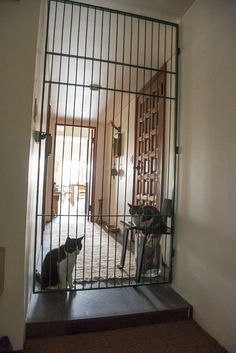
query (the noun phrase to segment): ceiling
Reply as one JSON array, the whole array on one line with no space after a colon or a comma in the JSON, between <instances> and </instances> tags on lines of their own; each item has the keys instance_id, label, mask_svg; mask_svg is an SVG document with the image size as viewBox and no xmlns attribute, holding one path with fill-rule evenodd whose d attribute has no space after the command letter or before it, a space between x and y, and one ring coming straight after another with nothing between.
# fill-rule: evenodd
<instances>
[{"instance_id":1,"label":"ceiling","mask_svg":"<svg viewBox=\"0 0 236 353\"><path fill-rule=\"evenodd\" d=\"M71 5L60 3L56 6L53 1L51 8L49 26L48 51L56 54L48 55L47 66L47 80L53 82L51 89L51 107L55 115L62 117L71 117L95 120L99 115L103 121L106 115L112 115L120 111L123 98L119 97L121 91L131 92L134 97L165 63L167 63L167 70L175 72L176 34L176 27L137 19L126 16L125 21L123 15L119 16L105 12L102 18L102 11L96 11L96 20L94 10L82 7L80 13L79 6L74 6L73 11ZM99 5L120 10L124 7L127 11L148 16L148 12L152 13L152 17L162 19L179 18L194 0L145 0L119 0L119 4L113 0L93 0L93 5ZM103 88L98 92L93 92L88 88L93 84ZM167 80L171 79L174 84L175 74L167 76ZM154 16L154 14L165 12L165 16ZM135 65L150 69L137 69ZM117 91L115 98L113 90ZM166 96L172 96L169 91ZM134 65L131 69L128 64ZM121 64L113 64L117 61ZM75 58L79 55L80 59Z\"/></svg>"},{"instance_id":2,"label":"ceiling","mask_svg":"<svg viewBox=\"0 0 236 353\"><path fill-rule=\"evenodd\" d=\"M146 16L173 21L179 21L180 19L190 7L193 4L194 0L133 0L84 0L80 2L89 3L95 5L127 11L136 13L137 14L141 14Z\"/></svg>"}]
</instances>

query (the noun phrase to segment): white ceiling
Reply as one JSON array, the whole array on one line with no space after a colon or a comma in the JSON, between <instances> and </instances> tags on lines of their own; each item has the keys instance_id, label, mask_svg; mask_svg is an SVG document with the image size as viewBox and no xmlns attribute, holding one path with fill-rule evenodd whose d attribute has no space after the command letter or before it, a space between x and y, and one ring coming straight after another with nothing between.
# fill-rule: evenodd
<instances>
[{"instance_id":1,"label":"white ceiling","mask_svg":"<svg viewBox=\"0 0 236 353\"><path fill-rule=\"evenodd\" d=\"M124 37L123 29L124 19L112 14L109 21L109 13L105 11L102 25L102 11L96 13L96 22L94 22L94 10L90 9L87 22L87 9L83 7L79 16L79 7L75 6L72 13L71 5L59 3L56 10L55 3L52 3L49 30L48 50L59 55L49 56L47 69L49 81L64 83L60 87L56 84L52 84L51 99L52 111L59 116L74 117L88 119L90 115L93 121L100 113L107 111L107 107L113 110L114 96L112 89L129 91L138 93L154 74L156 69L160 69L164 63L168 63L167 70L176 71L174 57L176 52L175 41L175 27L162 25L146 23L142 20L138 23L137 19L132 19L132 33L131 29L131 18L127 17L125 21L126 32ZM184 13L193 0L127 0L119 0L119 4L113 0L93 0L93 4L122 10L122 7L134 13L141 13L146 16L151 12L153 17L164 19L164 16L153 16L157 13L165 12L165 18L172 16L176 19ZM137 70L135 67L131 69L127 66L102 63L95 61L81 58L85 57L122 62L129 64L152 68L155 70ZM93 84L111 88L108 93L104 90L94 93L87 87ZM70 58L60 56L60 53L74 56ZM80 60L75 60L77 55L81 56ZM116 37L116 28L118 23L119 27ZM121 104L116 98L116 106ZM80 87L86 84L87 88ZM75 90L75 84L79 85ZM114 109L119 111L120 107ZM131 7L136 10L131 11Z\"/></svg>"},{"instance_id":2,"label":"white ceiling","mask_svg":"<svg viewBox=\"0 0 236 353\"><path fill-rule=\"evenodd\" d=\"M91 4L99 6L102 6L119 10L127 11L146 16L150 16L155 18L173 21L179 21L180 19L191 6L195 0L84 0L80 2L82 2Z\"/></svg>"}]
</instances>

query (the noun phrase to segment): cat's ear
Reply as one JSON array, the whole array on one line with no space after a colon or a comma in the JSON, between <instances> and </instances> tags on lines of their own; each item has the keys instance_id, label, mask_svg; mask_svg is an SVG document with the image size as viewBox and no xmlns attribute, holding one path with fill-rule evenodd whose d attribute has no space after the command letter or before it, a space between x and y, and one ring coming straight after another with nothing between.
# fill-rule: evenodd
<instances>
[{"instance_id":1,"label":"cat's ear","mask_svg":"<svg viewBox=\"0 0 236 353\"><path fill-rule=\"evenodd\" d=\"M133 205L129 203L128 204L129 207L133 207Z\"/></svg>"},{"instance_id":2,"label":"cat's ear","mask_svg":"<svg viewBox=\"0 0 236 353\"><path fill-rule=\"evenodd\" d=\"M85 237L83 236L77 239L81 241L83 241L81 240Z\"/></svg>"}]
</instances>

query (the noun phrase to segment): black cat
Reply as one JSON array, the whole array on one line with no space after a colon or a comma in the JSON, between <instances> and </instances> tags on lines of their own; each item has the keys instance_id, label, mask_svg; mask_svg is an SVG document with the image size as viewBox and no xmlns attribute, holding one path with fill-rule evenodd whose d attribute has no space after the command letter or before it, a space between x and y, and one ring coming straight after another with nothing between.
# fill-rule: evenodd
<instances>
[{"instance_id":1,"label":"black cat","mask_svg":"<svg viewBox=\"0 0 236 353\"><path fill-rule=\"evenodd\" d=\"M36 280L41 284L41 288L45 289L49 287L54 287L56 286L62 289L66 289L69 284L69 288L72 288L72 274L74 266L76 261L76 257L80 252L82 248L82 240L84 237L77 238L73 238L67 237L65 244L48 252L45 257L42 266L42 271L41 275L36 270Z\"/></svg>"}]
</instances>

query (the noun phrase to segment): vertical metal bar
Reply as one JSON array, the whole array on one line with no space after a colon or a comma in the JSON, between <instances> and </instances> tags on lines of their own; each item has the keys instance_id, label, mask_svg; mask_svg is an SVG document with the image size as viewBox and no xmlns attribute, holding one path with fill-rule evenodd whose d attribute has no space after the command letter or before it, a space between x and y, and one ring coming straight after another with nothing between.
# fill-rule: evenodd
<instances>
[{"instance_id":1,"label":"vertical metal bar","mask_svg":"<svg viewBox=\"0 0 236 353\"><path fill-rule=\"evenodd\" d=\"M166 25L164 25L164 39L163 37L164 45L164 63L165 71L167 67L166 56ZM167 116L166 103L166 98L160 98L163 99L164 107L164 135L165 137L165 132ZM163 155L165 155L165 140L164 138L163 145ZM162 180L164 180L163 176L164 174L164 170L165 168L163 168L162 171ZM166 86L165 88L165 92L163 92L164 96L166 95ZM161 200L163 197L163 185L162 188L162 195ZM166 82L166 73L165 75L165 84ZM167 181L166 186L167 188L168 182L168 181ZM165 163L164 162L164 167L165 167ZM166 191L167 193L167 189L166 187Z\"/></svg>"},{"instance_id":2,"label":"vertical metal bar","mask_svg":"<svg viewBox=\"0 0 236 353\"><path fill-rule=\"evenodd\" d=\"M46 139L45 146L44 167L44 174L43 179L44 177L43 194L43 206L44 214L46 210L46 200L47 180L48 164L47 145L47 141ZM50 99L51 93L51 84L49 84L47 98L48 99L46 107L47 111L46 132L48 135L50 128L50 118L51 112L49 108ZM42 241L41 262L41 274L42 272L42 267L44 256L44 235L42 232ZM55 29L56 23L57 7L56 5L54 21L53 38L53 48L55 44ZM49 267L49 280L51 283L51 253L50 251ZM52 229L50 229L50 232L49 241L50 239L49 250L53 249L52 248ZM52 59L50 74L50 77L52 77L53 67L53 56ZM45 214L43 215L44 225L45 223L46 215ZM52 215L51 217L51 223L52 221Z\"/></svg>"},{"instance_id":3,"label":"vertical metal bar","mask_svg":"<svg viewBox=\"0 0 236 353\"><path fill-rule=\"evenodd\" d=\"M100 112L100 91L99 89L98 96L97 117L96 132L96 149L97 149L98 143L99 128ZM101 30L101 34L100 53L100 60L101 60L102 56L103 38L104 20L104 11L102 11ZM92 289L93 273L93 258L94 252L93 254L94 242L94 223L93 223L92 242L92 250L91 269L91 287ZM101 84L101 61L100 61L99 76L99 88ZM97 177L97 174L95 172L95 174L94 182L96 186ZM97 154L97 150L96 151L96 156Z\"/></svg>"},{"instance_id":4,"label":"vertical metal bar","mask_svg":"<svg viewBox=\"0 0 236 353\"><path fill-rule=\"evenodd\" d=\"M176 152L176 149L178 141L178 95L179 73L179 64L178 60L179 60L178 54L179 44L179 26L176 27L175 59L175 68L176 72L175 85L175 97L176 99L175 104L174 131L174 147L175 151L174 166L174 180L172 194L172 215L173 213L171 229L172 227L171 236L171 252L172 252L173 248L173 239L175 232L175 220L174 211L176 207L176 194L177 172L177 160L178 156ZM172 276L173 268L172 270L173 262L173 258L172 253L171 254L170 275L169 280L172 281Z\"/></svg>"},{"instance_id":5,"label":"vertical metal bar","mask_svg":"<svg viewBox=\"0 0 236 353\"><path fill-rule=\"evenodd\" d=\"M93 282L93 264L94 246L94 216L96 216L93 213L92 220L92 241L91 258L91 272L90 279L91 281L90 288L92 288ZM96 178L96 168L95 170L93 166L93 173L94 185L96 186L95 182ZM94 145L93 150L93 163L95 163L95 153L96 145ZM96 199L94 198L94 212L95 214L95 201ZM94 142L96 138L96 136L94 133L93 136Z\"/></svg>"},{"instance_id":6,"label":"vertical metal bar","mask_svg":"<svg viewBox=\"0 0 236 353\"><path fill-rule=\"evenodd\" d=\"M169 114L168 139L168 159L167 166L168 164L167 181L167 195L166 193L167 198L169 198L170 176L170 158L171 140L171 129L172 111L172 101L170 98L169 102ZM171 30L171 55L170 60L171 70L172 68L172 64L173 48L172 44L173 36L173 27ZM168 74L170 75L169 86L170 84L170 97L172 96L172 74Z\"/></svg>"},{"instance_id":7,"label":"vertical metal bar","mask_svg":"<svg viewBox=\"0 0 236 353\"><path fill-rule=\"evenodd\" d=\"M147 28L146 30L147 25L146 24L146 19L144 22L144 67L146 66L146 46ZM143 137L142 140L142 149L141 162L143 170L144 170L144 160L145 142L143 145ZM142 92L143 94L145 93L144 90L146 79L146 72L144 68L143 72L143 87ZM143 117L144 121L146 120L144 116L145 111L146 107L146 100L144 105L144 100L145 96L143 95L143 103L142 107L143 113ZM140 281L142 277L142 282L144 285L144 276L142 276L142 272L142 267L140 270ZM143 194L145 195L145 182L143 182ZM143 121L143 129L145 128L145 124ZM144 242L144 246L145 248L146 241ZM142 241L142 237L141 235L141 240L139 241ZM144 181L144 175L143 177L143 181Z\"/></svg>"},{"instance_id":8,"label":"vertical metal bar","mask_svg":"<svg viewBox=\"0 0 236 353\"><path fill-rule=\"evenodd\" d=\"M70 160L72 164L73 156L74 138L75 120L75 111L77 95L77 86L75 86L74 91L74 100L73 109L72 128L72 137L71 150L70 154L71 156ZM79 33L81 21L81 6L79 6L78 28L77 35L78 33L77 48L77 52L78 54L79 42ZM76 240L78 236L78 202L76 202L76 226L75 228ZM75 78L75 82L77 81L78 67L78 58L76 61ZM77 272L77 268L75 265L75 282L76 284ZM71 182L71 169L70 171L70 184Z\"/></svg>"},{"instance_id":9,"label":"vertical metal bar","mask_svg":"<svg viewBox=\"0 0 236 353\"><path fill-rule=\"evenodd\" d=\"M84 64L83 83L82 101L81 112L81 122L80 137L79 156L79 162L81 159L81 147L83 130L83 126L84 112L83 113L84 108L84 104L85 88L86 70L87 62L86 58L88 39L88 24L89 12L89 8L87 7L86 25L85 36L85 57ZM84 276L85 272L84 268L85 264L85 254L86 230L86 226L85 222L86 216L84 216L84 233L85 239L84 237L83 256L83 290L84 288ZM80 198L80 197L78 194L78 203Z\"/></svg>"},{"instance_id":10,"label":"vertical metal bar","mask_svg":"<svg viewBox=\"0 0 236 353\"><path fill-rule=\"evenodd\" d=\"M108 227L107 252L107 259L106 278L106 288L108 285L108 278L109 260L109 254L110 236L110 227L109 229L110 222L108 223ZM104 158L105 156L105 148L106 132L107 118L108 100L108 90L106 92L106 100L105 119L105 123L104 142ZM108 60L109 62L110 50L110 45L111 21L111 14L110 12L109 19L109 26L108 45ZM108 62L107 67L107 87L108 89L109 82L109 75L110 67ZM102 183L102 200L103 198L103 181ZM103 167L104 169L104 164L106 163L103 163Z\"/></svg>"},{"instance_id":11,"label":"vertical metal bar","mask_svg":"<svg viewBox=\"0 0 236 353\"><path fill-rule=\"evenodd\" d=\"M140 36L140 20L139 18L137 19L138 23L137 38L137 62L136 79L136 92L138 92L139 76L139 68L138 70L139 62L139 54ZM137 97L135 97L136 101L135 106L136 104L135 127L135 132L136 130L137 132L137 120L138 122L137 115ZM135 146L134 151L135 155L134 162L136 165L136 159L137 155L136 151L137 147L136 142L135 140ZM134 179L133 179L136 184L137 182L136 177L136 175ZM138 93L139 94L138 98L138 102L140 98L140 94ZM133 195L134 193L135 187L133 187ZM135 242L139 240L137 239L133 240L135 241ZM143 129L143 123L142 125L142 131ZM136 131L135 133L135 137L136 135ZM130 285L130 281L129 279L129 283ZM141 133L142 134L143 130ZM141 189L141 184L140 187ZM136 243L135 246L136 248ZM134 173L136 173L135 171ZM137 267L137 264L136 265ZM136 279L135 280L136 282Z\"/></svg>"},{"instance_id":12,"label":"vertical metal bar","mask_svg":"<svg viewBox=\"0 0 236 353\"><path fill-rule=\"evenodd\" d=\"M157 152L157 148L158 144L157 145L158 139L158 133L157 124L158 120L155 123L156 128L155 143L155 170L157 174L158 168L158 162L157 158L158 158ZM157 53L157 68L160 69L160 23L158 23L158 34ZM157 110L157 119L160 119L159 118L159 97L158 84L159 74L157 74L156 85L156 97L153 98L156 100ZM157 189L158 183L158 178L154 184L155 188L155 195L156 207L157 205L157 199L158 187Z\"/></svg>"},{"instance_id":13,"label":"vertical metal bar","mask_svg":"<svg viewBox=\"0 0 236 353\"><path fill-rule=\"evenodd\" d=\"M126 155L125 168L126 172L125 181L125 185L124 204L124 222L126 222L126 205L127 191L127 187L128 165L129 145L129 141L130 121L130 102L131 96L130 92L129 93L128 98L128 107L127 126L127 130L126 149ZM132 62L132 48L133 40L132 42L133 30L133 18L131 18L130 38L130 65ZM131 260L131 239L130 242L129 260L128 273L128 280L130 284L130 280ZM132 71L131 70L131 65L129 69L129 92L131 90L131 75ZM123 234L125 231L125 227L123 224ZM123 270L122 272L122 277L123 275Z\"/></svg>"},{"instance_id":14,"label":"vertical metal bar","mask_svg":"<svg viewBox=\"0 0 236 353\"><path fill-rule=\"evenodd\" d=\"M165 170L165 159L164 159L166 151L166 143L165 139L166 135L166 124L167 116L166 101L167 103L166 96L166 82L167 82L166 78L167 62L166 53L167 49L166 36L166 24L164 24L164 35L163 39L164 45L164 71L166 71L162 74L165 75L164 86L164 91L160 93L159 94L161 102L163 102L163 112L164 116L163 129L163 140L162 145L163 143L162 154L162 162L161 181L161 191L160 189L161 195L161 203L164 197L163 194L165 179L164 180ZM160 261L162 261L162 256L160 252ZM165 276L165 269L164 271L164 278Z\"/></svg>"},{"instance_id":15,"label":"vertical metal bar","mask_svg":"<svg viewBox=\"0 0 236 353\"><path fill-rule=\"evenodd\" d=\"M92 137L91 132L91 115L92 103L93 97L92 90L90 90L90 100L89 115L88 134L87 142L87 146L86 167L86 185L89 185L89 189L90 190L91 185L88 184L90 183L90 179L88 183L88 164L90 167L90 171L91 169L91 160L89 165L89 145L91 149L91 141ZM95 40L96 20L96 9L95 10L94 15L94 19L93 38L93 43L92 56L94 59L95 44ZM93 84L94 68L94 61L92 61L92 67L91 78ZM90 204L90 196L87 191L87 186L86 189L86 198ZM83 268L83 283L84 281L84 275L85 265ZM86 225L87 217L85 219L85 228L86 230ZM85 241L84 243L84 254L85 252ZM91 176L91 171L90 174Z\"/></svg>"},{"instance_id":16,"label":"vertical metal bar","mask_svg":"<svg viewBox=\"0 0 236 353\"><path fill-rule=\"evenodd\" d=\"M122 60L123 64L125 60L125 52L126 34L126 30L125 26L126 22L126 16L122 16L124 17L123 32L123 56ZM116 213L119 214L119 193L120 181L120 177L118 173L117 187L117 191L116 208ZM120 132L122 132L123 112L123 97L124 93L122 91L121 96L121 103L120 119L119 129L120 127ZM122 81L121 86L123 91L124 85L124 65L122 65ZM120 169L120 155L118 158L118 172ZM116 230L118 226L118 218L116 215L116 228L115 226ZM123 268L121 269L122 273L122 278L121 283L123 283Z\"/></svg>"},{"instance_id":17,"label":"vertical metal bar","mask_svg":"<svg viewBox=\"0 0 236 353\"><path fill-rule=\"evenodd\" d=\"M156 118L155 120L153 114L151 114L151 124L154 124L154 128L156 129L156 133L154 137L154 146L151 147L153 147L155 152L154 155L154 168L153 170L152 159L151 160L151 167L153 174L153 194L155 198L154 201L155 207L157 207L158 180L157 175L158 166L157 161L158 131L157 123L158 119L158 106L159 102L158 83L159 75L161 75L157 72L155 76L156 84L156 92L154 92L153 99L154 103L156 103L152 105L155 106L156 104ZM157 35L158 40L157 45L157 67L159 70L160 60L160 23L158 24ZM158 239L159 234L155 234L155 240ZM158 271L158 260L157 258L156 271ZM161 230L159 226L159 230L156 230L156 233ZM157 241L155 241L155 245L157 248ZM150 283L153 279L150 277ZM158 250L156 249L155 248L154 252ZM151 277L151 272L150 270L150 275ZM151 142L152 144L152 139ZM152 246L153 248L153 243Z\"/></svg>"},{"instance_id":18,"label":"vertical metal bar","mask_svg":"<svg viewBox=\"0 0 236 353\"><path fill-rule=\"evenodd\" d=\"M93 147L92 146L94 142L94 129L95 128L91 127L91 132L92 132L90 140L89 153L89 158L88 165L90 166L89 175L89 182L88 180L89 186L89 193L88 195L89 205L91 200L91 202L91 209L89 209L89 215L88 219L91 223L92 221L92 207L93 199L92 201L91 199L93 194L92 193L93 186L92 184L92 180L93 172L92 174L93 167L92 169L93 161L93 150L92 152Z\"/></svg>"},{"instance_id":19,"label":"vertical metal bar","mask_svg":"<svg viewBox=\"0 0 236 353\"><path fill-rule=\"evenodd\" d=\"M171 138L172 118L172 101L170 98L169 102L169 113L168 132L168 149L167 168L167 181L166 179L167 184L167 188L166 197L169 198L170 178L170 164L171 144ZM170 65L172 70L173 45L173 26L171 29L171 33L170 52L171 50L170 57ZM172 74L170 74L169 87L170 97L172 96ZM166 236L164 245L165 249L165 255L166 257L167 249L167 238ZM164 267L164 278L165 280L166 270L165 265ZM167 111L166 114L167 116Z\"/></svg>"},{"instance_id":20,"label":"vertical metal bar","mask_svg":"<svg viewBox=\"0 0 236 353\"><path fill-rule=\"evenodd\" d=\"M111 131L112 140L111 144L112 144L110 160L110 171L112 168L112 163L113 157L112 153L113 145L114 125L115 114L116 96L116 92L114 92L113 100L113 104L112 111L113 111L112 116L112 133ZM112 199L111 195L112 185L112 177L110 172L109 183L109 195L108 218L108 222L110 225L110 221L111 217L110 218L111 210L111 203ZM118 15L116 15L116 22L115 43L115 61L117 61L118 43ZM116 262L117 239L117 233L116 231L115 238L115 249L114 268L114 286L115 284ZM116 86L117 66L117 64L115 64L114 71L114 87ZM109 237L109 232L108 235Z\"/></svg>"},{"instance_id":21,"label":"vertical metal bar","mask_svg":"<svg viewBox=\"0 0 236 353\"><path fill-rule=\"evenodd\" d=\"M126 222L126 205L128 180L127 175L128 177L128 165L129 147L129 143L130 123L130 118L131 118L130 114L131 94L130 95L131 87L131 82L132 70L130 65L129 70L129 87L128 106L127 129L126 150L126 156L125 166L126 173L125 180L125 184L124 205L124 222ZM133 17L131 17L130 38L130 54L129 58L130 64L131 66L133 60L132 56L133 36ZM130 238L129 252L129 256L128 277L128 282L130 286L130 284L131 258L131 240ZM123 224L123 233L125 232L125 228ZM123 276L123 270L122 272L122 278Z\"/></svg>"},{"instance_id":22,"label":"vertical metal bar","mask_svg":"<svg viewBox=\"0 0 236 353\"><path fill-rule=\"evenodd\" d=\"M64 166L66 142L65 142L67 135L66 137L67 128L66 124L67 116L68 95L68 93L69 75L70 69L70 58L68 58L67 73L67 80L65 100L65 105L64 120L63 139L62 150L62 154L61 169L62 167L61 176L61 189L62 191L63 184L64 170ZM69 46L69 52L70 54L71 46L71 38L72 24L73 8L72 6L71 17L70 27ZM67 219L68 224L67 229L68 237L69 235L69 230L70 216L70 212L67 213L69 213ZM66 280L66 284L68 281L68 256L67 258L67 263ZM65 3L64 5L64 18L65 16ZM70 185L69 187L69 196L70 194ZM69 204L70 202L70 195L69 197ZM62 37L62 42L63 40L63 35ZM60 228L61 226L61 221L60 223ZM59 257L59 253L58 251L58 255ZM61 49L62 51L62 46Z\"/></svg>"},{"instance_id":23,"label":"vertical metal bar","mask_svg":"<svg viewBox=\"0 0 236 353\"><path fill-rule=\"evenodd\" d=\"M33 285L33 291L35 294L35 288L36 282L35 284L36 263L37 243L38 221L39 196L39 189L40 171L41 149L41 145L42 143L40 138L39 145L39 151L37 168L38 170L37 179L36 200L36 208L35 227L34 248L34 264ZM47 13L46 36L44 56L44 68L43 77L42 98L41 110L40 125L40 132L42 131L44 107L45 84L46 74L46 60L47 56L46 54L48 43L48 33L49 23L50 7L51 3L50 2L48 3L47 12ZM42 245L42 253L43 251L43 243ZM42 217L41 219L41 224L42 222Z\"/></svg>"},{"instance_id":24,"label":"vertical metal bar","mask_svg":"<svg viewBox=\"0 0 236 353\"><path fill-rule=\"evenodd\" d=\"M68 212L68 218L67 235L70 236L70 231L71 213L70 205L71 203L71 196L72 198L71 192L73 192L74 191L70 189L71 181L71 170L72 168L70 164L70 173L69 180L70 178L69 185L69 193ZM67 70L68 70L67 75L67 88L66 95L65 114L65 119L64 121L66 125L67 112L68 96L68 87L70 72L70 67L71 59L69 56L68 61L68 65ZM70 25L69 44L69 54L70 56L71 51L72 39L72 25L74 12L73 13L74 8L72 3L71 8L71 18ZM71 133L71 160L72 158L73 148L73 144L72 131ZM67 257L67 277L66 279L68 283L69 272L68 274L68 265L69 257ZM76 265L76 254L74 259L75 263ZM64 131L65 133L65 128ZM64 153L64 148L63 151Z\"/></svg>"},{"instance_id":25,"label":"vertical metal bar","mask_svg":"<svg viewBox=\"0 0 236 353\"><path fill-rule=\"evenodd\" d=\"M150 112L149 115L149 133L148 152L148 172L150 176L151 170L151 159L150 155L151 145L151 133L152 113L152 99L154 99L152 94L153 84L153 74L151 69L150 74L150 88L149 107ZM152 68L153 60L153 21L151 24L151 64L150 64ZM152 250L153 251L154 245L155 243L153 239L155 235L151 234ZM149 182L149 195L151 195L151 185L152 181L150 177ZM150 276L149 281L151 284L152 267L150 270Z\"/></svg>"},{"instance_id":26,"label":"vertical metal bar","mask_svg":"<svg viewBox=\"0 0 236 353\"><path fill-rule=\"evenodd\" d=\"M56 139L56 128L55 130L54 139L53 152L54 156L53 161L52 171L51 182L52 187L51 190L51 213L50 222L51 220L50 229L50 252L52 248L52 244L53 226L53 217L52 213L53 197L53 188L54 170L55 157ZM55 47L55 35L56 31L57 15L57 6L58 4L56 2L55 7L55 14L53 30L53 36L52 51L54 51ZM54 57L52 54L51 58L52 62L51 65L50 78L50 82L52 79L53 70L54 64ZM50 275L51 273L51 256L50 258ZM50 99L50 97L47 98ZM51 110L50 113L51 115ZM45 197L46 199L46 194Z\"/></svg>"},{"instance_id":27,"label":"vertical metal bar","mask_svg":"<svg viewBox=\"0 0 236 353\"><path fill-rule=\"evenodd\" d=\"M64 3L63 12L62 26L61 43L61 51L62 53L63 41L64 28L65 20L65 5ZM60 244L61 228L61 203L60 205L60 215L59 232L59 246L60 248ZM59 79L59 83L60 81L62 71L61 58L60 59L60 64ZM59 105L58 103L57 110L56 121L57 121ZM58 263L60 259L60 254L58 251ZM50 272L50 286L51 284L51 270ZM60 82L59 85L59 89L58 94L60 94ZM59 97L58 95L58 99L59 101ZM50 261L51 263L51 258Z\"/></svg>"},{"instance_id":28,"label":"vertical metal bar","mask_svg":"<svg viewBox=\"0 0 236 353\"><path fill-rule=\"evenodd\" d=\"M103 154L102 181L102 186L101 190L102 200L104 200L103 195L104 189L104 185L105 165L105 149L106 141L107 123L107 119L108 99L108 88L106 91L105 116L104 128L103 143ZM100 243L99 262L99 289L101 284L100 278L101 274L101 259L102 239L102 226L101 224L100 233ZM108 41L108 57L109 59L110 51L110 43L111 15L111 11L109 14L109 23L108 28L109 26ZM108 67L106 87L107 89L109 85L109 65ZM103 217L103 203L101 206L101 217ZM109 243L109 234L108 236L108 245Z\"/></svg>"},{"instance_id":29,"label":"vertical metal bar","mask_svg":"<svg viewBox=\"0 0 236 353\"><path fill-rule=\"evenodd\" d=\"M72 192L70 188L71 182L71 172L72 166L71 166L73 150L73 140L72 136L74 131L73 130L73 125L72 128L69 128L69 132L71 130L70 136L71 134L71 138L70 151L71 149L70 158L70 163L69 182L69 196L71 191ZM64 121L66 125L67 110L68 98L68 88L70 72L70 65L71 59L69 55L68 60L68 64L67 71L68 69L67 76L67 84L66 99L66 103L65 112L66 112L65 116L65 120ZM70 28L69 41L69 54L70 56L72 41L72 26L74 11L73 13L74 8L72 3L71 16ZM68 208L68 225L67 229L68 237L70 234L70 223L71 203L69 199Z\"/></svg>"},{"instance_id":30,"label":"vertical metal bar","mask_svg":"<svg viewBox=\"0 0 236 353\"><path fill-rule=\"evenodd\" d=\"M57 126L59 110L59 99L61 91L60 80L61 82L62 68L62 57L60 57L59 72L59 79L58 90L56 108L56 119L55 126ZM61 44L61 51L62 53L63 42L63 38L65 19L65 3L63 9L62 25ZM61 206L62 202L60 203L59 220L59 228L58 232L59 238L59 246L60 248L61 236ZM58 251L58 261L60 260L59 256L60 256Z\"/></svg>"},{"instance_id":31,"label":"vertical metal bar","mask_svg":"<svg viewBox=\"0 0 236 353\"><path fill-rule=\"evenodd\" d=\"M161 192L161 190L158 191L158 132L159 108L159 103L160 97L159 99L158 83L159 77L164 73L157 73L156 80L156 97L153 97L154 100L156 100L156 104L157 108L156 114L155 129L156 127L155 144L155 172L153 172L157 175L154 175L154 189L156 208L157 206L157 196L158 192ZM160 69L160 23L158 23L158 33L157 52L157 68ZM158 260L157 262L157 272L158 270ZM161 226L160 224L159 230L161 231ZM164 145L164 140L163 143ZM156 177L156 182L155 180Z\"/></svg>"},{"instance_id":32,"label":"vertical metal bar","mask_svg":"<svg viewBox=\"0 0 236 353\"><path fill-rule=\"evenodd\" d=\"M80 5L79 10L78 24L77 37L77 50L76 48L77 55L77 57L79 52L80 36L81 18L81 7ZM77 196L76 209L75 214L76 224L75 228L76 238L78 237L78 221L79 217L78 215L79 207L78 194ZM75 112L77 97L77 86L75 86L74 98L73 115L73 125L74 127L75 119ZM78 69L79 65L78 66L79 59L77 59L76 63L76 67L75 82L77 82ZM75 265L75 281L77 284L77 269ZM73 139L73 135L72 133L72 137ZM73 132L74 134L74 129ZM79 192L78 193L79 195Z\"/></svg>"}]
</instances>

